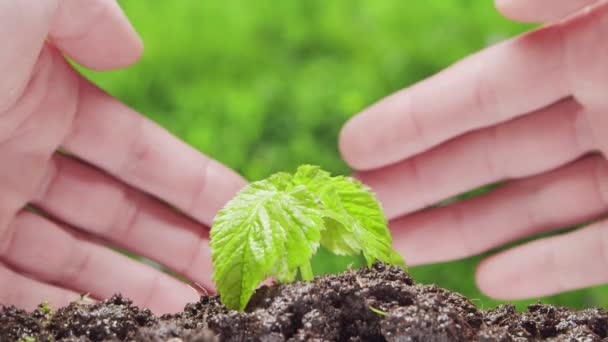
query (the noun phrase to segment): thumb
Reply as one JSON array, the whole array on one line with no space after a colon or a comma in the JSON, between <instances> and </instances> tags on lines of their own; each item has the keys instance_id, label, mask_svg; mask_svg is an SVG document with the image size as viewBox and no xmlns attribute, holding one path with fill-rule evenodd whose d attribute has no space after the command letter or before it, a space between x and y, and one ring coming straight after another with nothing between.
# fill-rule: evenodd
<instances>
[{"instance_id":1,"label":"thumb","mask_svg":"<svg viewBox=\"0 0 608 342\"><path fill-rule=\"evenodd\" d=\"M142 52L142 42L119 6L116 0L46 0L52 2L58 2L50 30L50 37L54 45L78 62L92 69L103 70L126 66L136 61Z\"/></svg>"},{"instance_id":2,"label":"thumb","mask_svg":"<svg viewBox=\"0 0 608 342\"><path fill-rule=\"evenodd\" d=\"M121 67L132 63L140 56L142 49L141 41L115 0L43 0L39 1L0 1L0 41L3 45L0 55L0 113L7 109L17 100L29 80L43 45L47 40L78 62L89 68L100 70Z\"/></svg>"}]
</instances>

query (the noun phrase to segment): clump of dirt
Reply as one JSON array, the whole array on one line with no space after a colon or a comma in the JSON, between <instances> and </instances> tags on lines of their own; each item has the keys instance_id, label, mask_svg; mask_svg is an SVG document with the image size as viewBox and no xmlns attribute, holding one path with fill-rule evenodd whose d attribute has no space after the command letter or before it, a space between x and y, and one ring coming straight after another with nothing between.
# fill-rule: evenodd
<instances>
[{"instance_id":1,"label":"clump of dirt","mask_svg":"<svg viewBox=\"0 0 608 342\"><path fill-rule=\"evenodd\" d=\"M371 268L320 277L314 281L260 287L244 312L228 311L216 297L203 296L199 302L189 304L178 314L156 317L149 310L137 308L128 300L118 295L97 304L73 303L50 314L41 308L29 313L14 307L4 307L0 313L0 341L54 341L168 341L172 342L243 341L493 341L608 341L608 313L600 308L580 311L539 304L532 305L524 312L517 312L513 305L503 305L491 310L481 311L465 297L433 285L419 285L405 272L398 268L378 263Z\"/></svg>"}]
</instances>

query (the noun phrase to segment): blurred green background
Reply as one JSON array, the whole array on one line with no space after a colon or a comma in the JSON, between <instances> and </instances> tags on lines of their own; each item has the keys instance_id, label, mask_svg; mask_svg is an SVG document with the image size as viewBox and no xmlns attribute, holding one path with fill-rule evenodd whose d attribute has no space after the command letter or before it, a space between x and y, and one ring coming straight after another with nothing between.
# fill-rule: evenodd
<instances>
[{"instance_id":1,"label":"blurred green background","mask_svg":"<svg viewBox=\"0 0 608 342\"><path fill-rule=\"evenodd\" d=\"M348 118L376 100L438 71L470 53L530 28L501 18L495 11L491 0L437 0L415 1L387 0L292 0L280 1L194 0L160 1L122 0L121 4L145 41L145 54L138 64L125 70L106 73L85 73L109 92L205 153L237 170L250 180L258 179L280 170L293 170L301 163L317 164L335 173L350 173L349 169L341 160L336 147L337 136L342 125ZM465 294L481 307L488 308L499 303L482 295L474 284L474 270L479 257L443 264L410 268L418 282L433 283ZM548 302L575 307L608 306L608 287L604 286L541 299ZM520 309L532 301L516 303Z\"/></svg>"}]
</instances>

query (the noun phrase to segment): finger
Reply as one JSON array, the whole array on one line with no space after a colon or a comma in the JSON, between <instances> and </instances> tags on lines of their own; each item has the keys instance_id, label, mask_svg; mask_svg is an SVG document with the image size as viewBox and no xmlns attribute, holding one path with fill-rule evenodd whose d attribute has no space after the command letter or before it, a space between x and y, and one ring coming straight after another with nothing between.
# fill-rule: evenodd
<instances>
[{"instance_id":1,"label":"finger","mask_svg":"<svg viewBox=\"0 0 608 342\"><path fill-rule=\"evenodd\" d=\"M208 244L208 229L156 200L114 179L108 175L68 157L55 155L50 164L46 177L33 200L34 205L64 222L109 241L115 245L164 265L186 276L207 288L212 288L210 252Z\"/></svg>"},{"instance_id":2,"label":"finger","mask_svg":"<svg viewBox=\"0 0 608 342\"><path fill-rule=\"evenodd\" d=\"M544 174L508 184L488 194L468 200L406 216L390 223L395 247L408 261L412 265L446 261L471 256L528 236L588 221L608 211L608 170L606 161L598 156L583 159L560 169Z\"/></svg>"},{"instance_id":3,"label":"finger","mask_svg":"<svg viewBox=\"0 0 608 342\"><path fill-rule=\"evenodd\" d=\"M346 124L340 135L340 149L345 160L356 169L371 169L394 163L469 131L497 124L549 105L567 96L570 92L565 75L561 26L552 26L543 28L496 45L469 57L434 76L411 87L385 98L353 118Z\"/></svg>"},{"instance_id":4,"label":"finger","mask_svg":"<svg viewBox=\"0 0 608 342\"><path fill-rule=\"evenodd\" d=\"M80 110L75 120L73 131L64 142L63 146L72 153L92 164L101 168L132 186L147 192L171 204L207 225L211 225L213 216L237 191L245 185L245 181L233 171L208 158L178 139L156 124L133 111L91 84L87 84L81 89Z\"/></svg>"},{"instance_id":5,"label":"finger","mask_svg":"<svg viewBox=\"0 0 608 342\"><path fill-rule=\"evenodd\" d=\"M28 310L34 310L41 302L46 301L53 307L61 307L79 298L78 294L72 291L37 281L15 272L0 262L0 305L11 305Z\"/></svg>"},{"instance_id":6,"label":"finger","mask_svg":"<svg viewBox=\"0 0 608 342\"><path fill-rule=\"evenodd\" d=\"M535 241L509 250L488 258L481 263L477 271L477 281L481 290L492 297L507 299L534 298L580 288L601 284L608 282L608 223L604 220L589 227L570 233Z\"/></svg>"},{"instance_id":7,"label":"finger","mask_svg":"<svg viewBox=\"0 0 608 342\"><path fill-rule=\"evenodd\" d=\"M26 87L43 46L49 33L55 44L81 64L94 69L109 69L127 65L135 61L141 53L142 45L137 35L120 9L115 0L92 0L88 1L72 0L46 0L42 1L4 1L0 3L0 41L4 42L0 56L0 114L17 101Z\"/></svg>"},{"instance_id":8,"label":"finger","mask_svg":"<svg viewBox=\"0 0 608 342\"><path fill-rule=\"evenodd\" d=\"M1 238L0 259L14 268L32 275L42 281L70 289L82 293L89 292L94 298L107 298L117 292L122 293L139 305L161 313L180 311L186 303L198 300L197 293L185 284L153 268L91 242L77 237L44 218L30 212L21 212L8 228L6 235Z\"/></svg>"},{"instance_id":9,"label":"finger","mask_svg":"<svg viewBox=\"0 0 608 342\"><path fill-rule=\"evenodd\" d=\"M608 54L608 44L606 38L608 34L608 1L599 1L596 5L567 21L564 38L565 45L568 52L566 57L569 65L569 82L574 90L573 95L584 105L588 112L588 119L591 125L596 146L604 153L608 153L608 137L605 133L605 129L608 125L608 115L606 115L606 95L608 91L608 65L605 61Z\"/></svg>"},{"instance_id":10,"label":"finger","mask_svg":"<svg viewBox=\"0 0 608 342\"><path fill-rule=\"evenodd\" d=\"M496 7L502 14L511 19L526 22L546 22L558 20L572 14L585 7L598 2L598 0L537 0L533 1L527 0L495 0Z\"/></svg>"},{"instance_id":11,"label":"finger","mask_svg":"<svg viewBox=\"0 0 608 342\"><path fill-rule=\"evenodd\" d=\"M360 173L356 176L373 189L382 203L386 215L391 219L433 204L481 185L492 183L506 179L520 178L543 172L574 160L591 149L591 141L585 138L590 136L590 130L584 118L585 113L575 101L568 99L529 115L492 127L472 132L454 139L431 150L399 163L382 169Z\"/></svg>"},{"instance_id":12,"label":"finger","mask_svg":"<svg viewBox=\"0 0 608 342\"><path fill-rule=\"evenodd\" d=\"M129 65L137 60L142 53L143 45L138 35L119 6L118 1L114 0L58 0L58 6L51 27L50 33L52 41L63 51L80 63L93 69L101 70L112 69Z\"/></svg>"}]
</instances>

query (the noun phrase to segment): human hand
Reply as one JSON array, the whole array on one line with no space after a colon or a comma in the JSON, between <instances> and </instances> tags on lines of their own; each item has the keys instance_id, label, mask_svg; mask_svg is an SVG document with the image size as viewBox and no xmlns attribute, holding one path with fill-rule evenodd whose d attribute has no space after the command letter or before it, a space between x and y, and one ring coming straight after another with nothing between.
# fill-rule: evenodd
<instances>
[{"instance_id":1,"label":"human hand","mask_svg":"<svg viewBox=\"0 0 608 342\"><path fill-rule=\"evenodd\" d=\"M608 107L608 3L604 1L572 0L497 0L498 7L510 17L527 21L554 21L585 5L596 4L571 17L493 46L463 60L434 76L378 102L348 122L341 133L340 148L346 161L361 172L357 176L376 191L390 219L395 246L411 265L443 261L470 256L527 236L587 222L608 212ZM532 297L608 282L608 221L600 220L587 227L570 233L538 240L502 252L483 261L477 271L477 281L482 290L492 296L505 299ZM484 196L421 211L417 210L478 186L506 180L507 184Z\"/></svg>"},{"instance_id":2,"label":"human hand","mask_svg":"<svg viewBox=\"0 0 608 342\"><path fill-rule=\"evenodd\" d=\"M53 305L63 305L77 298L79 293L89 292L92 298L106 298L118 291L157 312L179 311L185 303L198 300L196 291L179 281L149 266L130 259L106 247L107 242L158 262L205 286L211 286L211 266L206 225L210 225L214 214L245 182L240 176L188 146L160 127L131 110L80 76L63 58L62 53L91 69L104 70L125 66L135 61L141 53L142 43L114 0L46 0L42 1L0 1L0 76L0 303L30 308L46 299ZM48 217L24 208L29 204L46 212ZM69 156L55 152L60 146L69 152ZM168 207L164 201L192 218Z\"/></svg>"}]
</instances>

